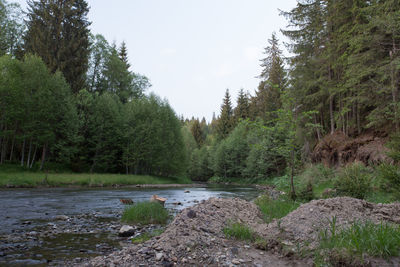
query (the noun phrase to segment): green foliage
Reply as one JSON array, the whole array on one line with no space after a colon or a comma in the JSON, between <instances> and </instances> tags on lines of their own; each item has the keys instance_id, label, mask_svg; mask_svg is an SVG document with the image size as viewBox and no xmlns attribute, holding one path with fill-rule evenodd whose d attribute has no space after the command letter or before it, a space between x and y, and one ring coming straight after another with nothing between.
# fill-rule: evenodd
<instances>
[{"instance_id":1,"label":"green foliage","mask_svg":"<svg viewBox=\"0 0 400 267\"><path fill-rule=\"evenodd\" d=\"M23 18L22 11L18 3L9 3L4 0L0 0L0 56L7 54L14 56L21 57L20 52L22 45L22 37L24 29Z\"/></svg>"},{"instance_id":2,"label":"green foliage","mask_svg":"<svg viewBox=\"0 0 400 267\"><path fill-rule=\"evenodd\" d=\"M380 178L382 182L381 186L385 192L389 192L393 193L397 195L397 197L400 197L400 169L398 166L389 164L381 164L377 169L377 174L379 178Z\"/></svg>"},{"instance_id":3,"label":"green foliage","mask_svg":"<svg viewBox=\"0 0 400 267\"><path fill-rule=\"evenodd\" d=\"M233 238L239 240L252 241L255 239L255 235L251 229L246 225L242 224L238 222L234 222L236 223L231 223L226 227L222 230L227 238Z\"/></svg>"},{"instance_id":4,"label":"green foliage","mask_svg":"<svg viewBox=\"0 0 400 267\"><path fill-rule=\"evenodd\" d=\"M217 130L219 138L222 139L228 136L234 126L233 115L233 111L229 90L227 89L224 96L223 103L221 106L221 114L218 120Z\"/></svg>"},{"instance_id":5,"label":"green foliage","mask_svg":"<svg viewBox=\"0 0 400 267\"><path fill-rule=\"evenodd\" d=\"M328 258L335 261L339 258L350 260L354 260L354 255L358 256L358 261L362 261L365 256L380 257L386 258L399 255L400 247L400 227L385 223L376 224L370 221L364 222L355 222L349 227L340 231L336 230L336 220L334 217L330 224L330 228L322 232L319 250L324 254L328 254Z\"/></svg>"},{"instance_id":6,"label":"green foliage","mask_svg":"<svg viewBox=\"0 0 400 267\"><path fill-rule=\"evenodd\" d=\"M364 199L372 190L371 186L371 182L372 178L370 174L370 170L361 163L356 163L349 165L342 169L338 175L335 182L334 186L340 196L341 195L349 196L361 199Z\"/></svg>"},{"instance_id":7,"label":"green foliage","mask_svg":"<svg viewBox=\"0 0 400 267\"><path fill-rule=\"evenodd\" d=\"M243 177L243 172L246 166L246 159L248 154L249 148L247 141L247 125L246 121L242 121L233 131L226 139L221 141L216 148L213 159L214 166L213 164L214 173L216 176L229 177Z\"/></svg>"},{"instance_id":8,"label":"green foliage","mask_svg":"<svg viewBox=\"0 0 400 267\"><path fill-rule=\"evenodd\" d=\"M400 161L400 133L396 133L391 136L389 140L386 144L386 148L387 146L389 149L388 156L392 158L395 162L399 163Z\"/></svg>"},{"instance_id":9,"label":"green foliage","mask_svg":"<svg viewBox=\"0 0 400 267\"><path fill-rule=\"evenodd\" d=\"M167 220L169 219L169 215L167 210L160 204L155 202L141 202L127 208L126 208L122 216L122 221L130 223L140 224L144 225L149 224L166 224Z\"/></svg>"},{"instance_id":10,"label":"green foliage","mask_svg":"<svg viewBox=\"0 0 400 267\"><path fill-rule=\"evenodd\" d=\"M262 195L255 200L255 204L259 207L264 217L263 217L265 222L269 223L274 219L279 219L284 217L289 213L294 210L298 208L300 204L291 200L285 199L278 199L274 200L270 198L270 197L266 195Z\"/></svg>"},{"instance_id":11,"label":"green foliage","mask_svg":"<svg viewBox=\"0 0 400 267\"><path fill-rule=\"evenodd\" d=\"M52 73L58 71L62 72L70 87L73 93L78 93L85 85L85 77L88 66L89 48L89 27L90 23L87 18L89 7L85 0L69 0L64 2L60 2L53 0L46 0L44 1L28 1L28 7L27 31L25 34L25 48L27 52L40 56Z\"/></svg>"},{"instance_id":12,"label":"green foliage","mask_svg":"<svg viewBox=\"0 0 400 267\"><path fill-rule=\"evenodd\" d=\"M210 158L210 157L207 146L202 147L202 148L194 150L191 156L188 172L189 177L193 179L193 180L206 181L212 176L212 170L210 166L212 164L209 162Z\"/></svg>"}]
</instances>

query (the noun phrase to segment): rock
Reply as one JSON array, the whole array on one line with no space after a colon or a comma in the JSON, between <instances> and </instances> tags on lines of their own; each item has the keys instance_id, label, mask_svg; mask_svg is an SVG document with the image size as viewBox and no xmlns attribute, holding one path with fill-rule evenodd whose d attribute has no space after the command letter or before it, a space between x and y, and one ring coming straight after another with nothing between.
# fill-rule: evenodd
<instances>
[{"instance_id":1,"label":"rock","mask_svg":"<svg viewBox=\"0 0 400 267\"><path fill-rule=\"evenodd\" d=\"M190 191L189 190L185 190L184 193L190 193Z\"/></svg>"},{"instance_id":2,"label":"rock","mask_svg":"<svg viewBox=\"0 0 400 267\"><path fill-rule=\"evenodd\" d=\"M231 252L233 255L237 255L239 252L238 248L237 247L233 247L232 249L231 247Z\"/></svg>"},{"instance_id":3,"label":"rock","mask_svg":"<svg viewBox=\"0 0 400 267\"><path fill-rule=\"evenodd\" d=\"M162 253L156 253L155 257L157 261L160 261L164 256L164 254Z\"/></svg>"},{"instance_id":4,"label":"rock","mask_svg":"<svg viewBox=\"0 0 400 267\"><path fill-rule=\"evenodd\" d=\"M179 202L174 202L171 204L176 205L182 205L182 203L178 201Z\"/></svg>"},{"instance_id":5,"label":"rock","mask_svg":"<svg viewBox=\"0 0 400 267\"><path fill-rule=\"evenodd\" d=\"M119 231L118 235L121 237L129 237L133 235L134 235L135 231L135 230L132 226L126 225L124 225L124 227L123 225Z\"/></svg>"},{"instance_id":6,"label":"rock","mask_svg":"<svg viewBox=\"0 0 400 267\"><path fill-rule=\"evenodd\" d=\"M240 263L241 262L237 259L233 259L231 262L232 264L239 265Z\"/></svg>"},{"instance_id":7,"label":"rock","mask_svg":"<svg viewBox=\"0 0 400 267\"><path fill-rule=\"evenodd\" d=\"M187 217L190 218L195 218L196 216L196 212L194 210L190 209L189 210L187 213Z\"/></svg>"},{"instance_id":8,"label":"rock","mask_svg":"<svg viewBox=\"0 0 400 267\"><path fill-rule=\"evenodd\" d=\"M64 220L65 221L69 219L69 217L65 215L57 215L55 218L55 220Z\"/></svg>"},{"instance_id":9,"label":"rock","mask_svg":"<svg viewBox=\"0 0 400 267\"><path fill-rule=\"evenodd\" d=\"M172 258L171 256L171 260L174 262L177 262L178 261L177 257L173 256Z\"/></svg>"},{"instance_id":10,"label":"rock","mask_svg":"<svg viewBox=\"0 0 400 267\"><path fill-rule=\"evenodd\" d=\"M165 267L173 267L174 265L174 263L167 260L165 260L162 262L162 266Z\"/></svg>"}]
</instances>

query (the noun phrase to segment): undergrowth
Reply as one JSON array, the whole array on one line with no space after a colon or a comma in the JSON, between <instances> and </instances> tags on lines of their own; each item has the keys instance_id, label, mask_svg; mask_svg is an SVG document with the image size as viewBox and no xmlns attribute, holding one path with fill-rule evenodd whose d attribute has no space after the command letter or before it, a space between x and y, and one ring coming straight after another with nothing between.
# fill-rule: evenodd
<instances>
[{"instance_id":1,"label":"undergrowth","mask_svg":"<svg viewBox=\"0 0 400 267\"><path fill-rule=\"evenodd\" d=\"M275 200L271 199L270 197L266 195L262 195L255 200L255 203L260 209L263 214L263 218L265 222L269 223L270 222L274 219L278 219L283 217L285 216L292 211L298 208L300 204L301 203L295 202L293 201L288 199L282 198Z\"/></svg>"},{"instance_id":2,"label":"undergrowth","mask_svg":"<svg viewBox=\"0 0 400 267\"><path fill-rule=\"evenodd\" d=\"M229 223L229 225L222 230L227 238L233 238L239 240L252 241L255 239L255 235L251 229L246 225L237 222L233 223Z\"/></svg>"},{"instance_id":3,"label":"undergrowth","mask_svg":"<svg viewBox=\"0 0 400 267\"><path fill-rule=\"evenodd\" d=\"M335 216L330 222L330 227L320 233L320 246L318 249L316 260L317 266L322 264L320 262L328 262L336 263L340 261L348 265L357 265L365 260L366 256L385 258L396 256L398 256L400 252L400 226L396 226L386 223L375 224L371 221L361 222L355 222L349 227L338 232Z\"/></svg>"}]
</instances>

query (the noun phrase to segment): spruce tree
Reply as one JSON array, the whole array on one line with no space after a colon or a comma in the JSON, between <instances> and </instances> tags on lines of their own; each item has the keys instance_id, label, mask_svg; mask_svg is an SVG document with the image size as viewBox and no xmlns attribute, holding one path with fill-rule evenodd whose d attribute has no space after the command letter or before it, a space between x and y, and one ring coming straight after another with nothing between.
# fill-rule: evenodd
<instances>
[{"instance_id":1,"label":"spruce tree","mask_svg":"<svg viewBox=\"0 0 400 267\"><path fill-rule=\"evenodd\" d=\"M266 56L261 62L262 71L259 77L261 80L253 102L255 115L265 119L270 119L267 115L268 112L272 112L278 110L281 106L280 91L284 89L286 81L285 75L286 76L283 64L282 52L279 48L279 42L275 33L273 33L271 39L268 40L269 44L265 49L264 53Z\"/></svg>"},{"instance_id":2,"label":"spruce tree","mask_svg":"<svg viewBox=\"0 0 400 267\"><path fill-rule=\"evenodd\" d=\"M126 69L129 70L130 66L129 62L128 61L128 55L127 50L126 43L123 41L119 49L119 57L121 61L125 63Z\"/></svg>"},{"instance_id":3,"label":"spruce tree","mask_svg":"<svg viewBox=\"0 0 400 267\"><path fill-rule=\"evenodd\" d=\"M239 94L237 100L237 105L235 109L234 110L234 116L236 121L238 121L241 119L245 119L249 117L249 100L248 95L244 92L243 87L241 90L240 88Z\"/></svg>"},{"instance_id":4,"label":"spruce tree","mask_svg":"<svg viewBox=\"0 0 400 267\"><path fill-rule=\"evenodd\" d=\"M27 25L28 29L25 35L25 47L27 52L35 54L41 57L53 74L58 70L62 72L65 78L70 85L72 92L77 93L85 86L86 78L86 72L88 68L89 46L89 28L90 23L87 18L89 8L86 0L65 0L61 1L53 0L44 0L36 1L30 0L28 3L28 16Z\"/></svg>"},{"instance_id":5,"label":"spruce tree","mask_svg":"<svg viewBox=\"0 0 400 267\"><path fill-rule=\"evenodd\" d=\"M218 136L223 139L227 137L231 131L233 127L233 112L229 91L229 89L226 89L225 95L223 100L223 104L221 106L221 114L218 121L217 132L218 130Z\"/></svg>"},{"instance_id":6,"label":"spruce tree","mask_svg":"<svg viewBox=\"0 0 400 267\"><path fill-rule=\"evenodd\" d=\"M195 119L192 123L192 124L190 129L193 136L199 148L200 147L201 147L204 142L203 135L203 134L200 123L198 119Z\"/></svg>"}]
</instances>

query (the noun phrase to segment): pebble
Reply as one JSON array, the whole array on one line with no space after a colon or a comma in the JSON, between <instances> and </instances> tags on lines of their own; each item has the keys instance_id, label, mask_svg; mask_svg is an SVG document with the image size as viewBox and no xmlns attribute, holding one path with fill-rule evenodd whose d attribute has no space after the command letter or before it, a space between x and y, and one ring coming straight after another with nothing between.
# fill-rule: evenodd
<instances>
[{"instance_id":1,"label":"pebble","mask_svg":"<svg viewBox=\"0 0 400 267\"><path fill-rule=\"evenodd\" d=\"M241 263L240 260L236 259L234 259L230 262L233 264L238 265Z\"/></svg>"},{"instance_id":2,"label":"pebble","mask_svg":"<svg viewBox=\"0 0 400 267\"><path fill-rule=\"evenodd\" d=\"M157 261L160 261L164 256L164 254L162 253L156 253L155 257Z\"/></svg>"}]
</instances>

